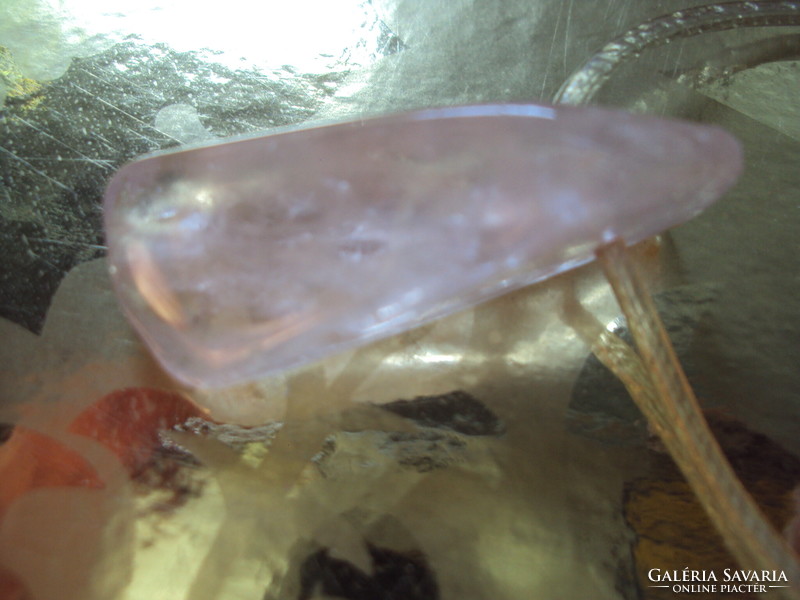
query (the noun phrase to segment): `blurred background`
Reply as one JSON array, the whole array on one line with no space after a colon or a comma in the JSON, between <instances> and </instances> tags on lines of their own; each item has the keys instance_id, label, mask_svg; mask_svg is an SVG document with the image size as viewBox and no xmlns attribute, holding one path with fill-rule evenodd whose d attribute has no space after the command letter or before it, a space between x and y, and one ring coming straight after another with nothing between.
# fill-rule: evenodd
<instances>
[{"instance_id":1,"label":"blurred background","mask_svg":"<svg viewBox=\"0 0 800 600\"><path fill-rule=\"evenodd\" d=\"M0 0L0 412L6 444L1 447L0 560L8 598L426 598L658 598L676 595L648 585L647 570L734 568L684 484L618 383L592 358L564 315L564 296L576 296L602 324L626 336L625 325L600 273L592 266L377 344L247 386L213 393L183 389L157 368L119 313L106 274L101 202L105 184L119 166L147 152L288 125L445 105L488 102L551 102L562 83L606 44L644 21L703 4L684 0L510 0L368 0L202 3L183 1ZM800 279L797 275L800 33L797 2L765 3L787 14L754 26L701 33L627 57L591 102L714 123L728 128L744 143L747 165L741 183L709 213L638 250L679 353L715 431L741 476L779 528L797 511L792 491L800 479L800 372ZM77 456L44 470L88 462L103 485L21 473L41 457L18 436L23 427L49 436ZM146 429L132 407L139 401L180 417L169 435ZM149 452L133 469L108 439L131 439ZM188 424L173 391L214 409ZM71 426L88 410L97 414L89 441Z\"/></svg>"}]
</instances>

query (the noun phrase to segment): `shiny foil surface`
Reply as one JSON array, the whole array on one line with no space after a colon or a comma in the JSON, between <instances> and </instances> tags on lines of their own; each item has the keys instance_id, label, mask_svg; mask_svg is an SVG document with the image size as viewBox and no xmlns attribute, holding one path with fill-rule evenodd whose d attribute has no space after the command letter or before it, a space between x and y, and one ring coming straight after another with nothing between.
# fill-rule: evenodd
<instances>
[{"instance_id":1,"label":"shiny foil surface","mask_svg":"<svg viewBox=\"0 0 800 600\"><path fill-rule=\"evenodd\" d=\"M0 597L35 599L288 599L337 598L502 599L543 598L647 599L681 597L662 576L688 569L720 579L739 568L721 546L687 487L619 384L600 366L574 329L576 301L607 329L626 337L626 325L597 266L591 265L387 339L243 386L207 391L186 388L161 371L122 315L109 283L100 201L107 182L119 168L142 154L285 126L463 104L551 102L564 82L606 45L647 20L701 4L682 1L456 2L389 1L316 2L208 5L110 2L102 4L13 0L0 5L0 173L0 422ZM747 166L738 184L706 214L635 248L671 337L713 430L745 485L779 529L797 527L800 439L798 225L798 29L790 17L771 16L759 24L678 36L625 57L585 102L631 111L679 117L724 127L743 143ZM797 3L772 2L777 7L791 15ZM710 597L749 597L718 589Z\"/></svg>"}]
</instances>

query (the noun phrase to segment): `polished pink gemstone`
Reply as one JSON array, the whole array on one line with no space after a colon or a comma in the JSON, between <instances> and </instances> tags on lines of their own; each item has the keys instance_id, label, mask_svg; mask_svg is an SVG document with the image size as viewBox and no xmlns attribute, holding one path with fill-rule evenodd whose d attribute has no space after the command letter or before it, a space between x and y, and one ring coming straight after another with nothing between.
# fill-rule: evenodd
<instances>
[{"instance_id":1,"label":"polished pink gemstone","mask_svg":"<svg viewBox=\"0 0 800 600\"><path fill-rule=\"evenodd\" d=\"M526 105L500 105L444 108L280 132L150 156L124 167L112 180L104 201L112 278L125 311L163 365L178 379L200 386L226 385L258 377L401 331L592 260L596 247L616 237L635 243L696 216L736 180L741 165L740 147L731 136L716 128L596 109Z\"/></svg>"}]
</instances>

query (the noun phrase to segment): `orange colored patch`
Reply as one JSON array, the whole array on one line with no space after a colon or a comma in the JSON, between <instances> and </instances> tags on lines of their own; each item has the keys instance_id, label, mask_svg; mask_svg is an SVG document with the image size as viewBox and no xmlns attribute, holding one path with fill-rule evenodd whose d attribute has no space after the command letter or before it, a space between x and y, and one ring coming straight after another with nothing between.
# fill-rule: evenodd
<instances>
[{"instance_id":1,"label":"orange colored patch","mask_svg":"<svg viewBox=\"0 0 800 600\"><path fill-rule=\"evenodd\" d=\"M139 475L151 461L154 453L162 444L158 432L169 430L194 416L201 417L205 414L187 399L177 393L145 388L125 388L106 395L81 413L69 426L69 432L96 440L108 448L119 458L131 477ZM103 482L91 464L77 452L64 444L44 434L22 426L17 426L9 438L0 448L0 518L16 498L30 490L49 487L76 487L103 488Z\"/></svg>"},{"instance_id":2,"label":"orange colored patch","mask_svg":"<svg viewBox=\"0 0 800 600\"><path fill-rule=\"evenodd\" d=\"M0 516L2 516L13 501L22 494L33 489L52 487L78 487L101 488L103 483L90 463L74 450L48 436L27 428L18 426L0 450Z\"/></svg>"},{"instance_id":3,"label":"orange colored patch","mask_svg":"<svg viewBox=\"0 0 800 600\"><path fill-rule=\"evenodd\" d=\"M178 393L146 388L126 388L109 393L78 416L69 427L69 431L96 440L104 445L117 455L132 477L140 473L151 460L154 452L162 443L158 432L170 430L191 417L204 417L204 413L190 401Z\"/></svg>"}]
</instances>

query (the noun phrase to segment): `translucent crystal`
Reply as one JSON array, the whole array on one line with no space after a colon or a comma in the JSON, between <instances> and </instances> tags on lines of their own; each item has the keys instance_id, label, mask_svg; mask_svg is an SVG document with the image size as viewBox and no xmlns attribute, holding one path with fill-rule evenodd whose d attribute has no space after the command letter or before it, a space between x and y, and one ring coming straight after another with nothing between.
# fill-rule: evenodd
<instances>
[{"instance_id":1,"label":"translucent crystal","mask_svg":"<svg viewBox=\"0 0 800 600\"><path fill-rule=\"evenodd\" d=\"M525 105L500 105L443 108L273 133L149 156L124 167L111 181L104 202L112 277L124 310L161 362L174 376L192 385L221 386L255 378L401 331L592 260L596 247L618 236L632 244L696 216L737 179L742 158L737 141L723 131L712 127L595 109Z\"/></svg>"}]
</instances>

